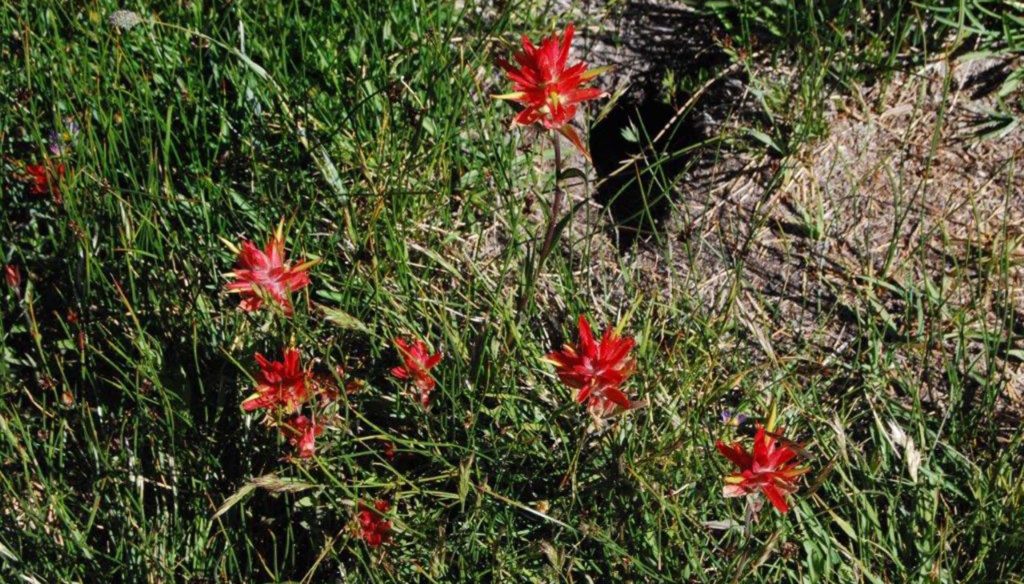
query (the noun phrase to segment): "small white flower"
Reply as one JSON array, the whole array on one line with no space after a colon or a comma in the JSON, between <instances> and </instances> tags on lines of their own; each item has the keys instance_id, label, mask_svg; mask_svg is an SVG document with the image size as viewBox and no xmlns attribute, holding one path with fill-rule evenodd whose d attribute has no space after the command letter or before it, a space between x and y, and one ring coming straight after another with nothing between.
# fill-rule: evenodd
<instances>
[{"instance_id":1,"label":"small white flower","mask_svg":"<svg viewBox=\"0 0 1024 584\"><path fill-rule=\"evenodd\" d=\"M122 31L126 31L131 29L138 25L142 22L142 18L134 11L121 9L115 11L108 16L108 23L112 26Z\"/></svg>"}]
</instances>

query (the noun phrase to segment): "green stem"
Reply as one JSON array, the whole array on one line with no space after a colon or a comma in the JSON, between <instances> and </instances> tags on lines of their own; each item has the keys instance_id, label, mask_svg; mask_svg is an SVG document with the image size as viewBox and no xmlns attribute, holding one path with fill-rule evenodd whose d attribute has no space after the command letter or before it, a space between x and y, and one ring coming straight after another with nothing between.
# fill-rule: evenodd
<instances>
[{"instance_id":1,"label":"green stem","mask_svg":"<svg viewBox=\"0 0 1024 584\"><path fill-rule=\"evenodd\" d=\"M551 132L554 149L555 185L554 199L552 204L551 213L544 241L538 261L537 268L535 272L535 280L548 256L554 243L556 226L563 202L564 194L561 188L562 170L562 165L560 141L557 133Z\"/></svg>"},{"instance_id":2,"label":"green stem","mask_svg":"<svg viewBox=\"0 0 1024 584\"><path fill-rule=\"evenodd\" d=\"M560 141L557 132L551 132L554 151L555 183L554 188L554 196L543 242L535 264L532 268L527 281L520 295L516 309L517 316L521 315L525 309L534 290L541 271L552 250L556 237L556 229L564 198L564 193L561 187L562 173L562 161Z\"/></svg>"}]
</instances>

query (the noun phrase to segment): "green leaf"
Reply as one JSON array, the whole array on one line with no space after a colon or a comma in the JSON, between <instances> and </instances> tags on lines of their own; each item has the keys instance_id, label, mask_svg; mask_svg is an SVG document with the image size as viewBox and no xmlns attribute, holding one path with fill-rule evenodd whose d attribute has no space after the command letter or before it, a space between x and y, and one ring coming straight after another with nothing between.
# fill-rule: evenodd
<instances>
[{"instance_id":1,"label":"green leaf","mask_svg":"<svg viewBox=\"0 0 1024 584\"><path fill-rule=\"evenodd\" d=\"M1016 92L1024 79L1024 67L1022 67L1009 74L1002 84L997 95L1001 98L1005 98Z\"/></svg>"},{"instance_id":2,"label":"green leaf","mask_svg":"<svg viewBox=\"0 0 1024 584\"><path fill-rule=\"evenodd\" d=\"M363 332L369 332L368 328L363 322L340 309L331 307L321 306L327 320L340 328L348 330L355 330Z\"/></svg>"},{"instance_id":3,"label":"green leaf","mask_svg":"<svg viewBox=\"0 0 1024 584\"><path fill-rule=\"evenodd\" d=\"M472 455L468 458L460 463L460 473L459 480L458 495L461 505L465 505L466 499L471 487L470 471L474 462L474 458Z\"/></svg>"}]
</instances>

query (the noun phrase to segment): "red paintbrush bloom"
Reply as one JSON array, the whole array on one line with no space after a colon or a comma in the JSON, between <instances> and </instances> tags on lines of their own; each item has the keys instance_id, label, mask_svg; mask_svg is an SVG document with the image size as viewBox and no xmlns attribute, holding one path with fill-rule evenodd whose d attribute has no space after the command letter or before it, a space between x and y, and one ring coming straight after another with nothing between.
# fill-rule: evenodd
<instances>
[{"instance_id":1,"label":"red paintbrush bloom","mask_svg":"<svg viewBox=\"0 0 1024 584\"><path fill-rule=\"evenodd\" d=\"M497 61L513 84L514 92L494 97L516 101L525 107L516 115L514 122L521 125L540 123L546 128L560 130L576 145L582 149L582 143L571 128L565 125L575 116L578 103L599 98L606 94L601 89L583 86L601 73L603 69L588 70L584 61L567 67L569 52L574 32L573 24L569 24L560 40L556 34L542 40L539 46L534 46L526 36L522 36L522 51L513 55L518 67L503 59Z\"/></svg>"},{"instance_id":2,"label":"red paintbrush bloom","mask_svg":"<svg viewBox=\"0 0 1024 584\"><path fill-rule=\"evenodd\" d=\"M238 267L231 275L237 280L227 285L227 291L238 293L242 297L241 308L248 312L258 310L263 304L264 299L267 295L282 308L285 314L291 316L293 309L289 295L311 284L308 271L317 261L303 262L295 266L290 266L285 259L285 240L280 226L275 234L266 245L265 250L261 250L251 242L244 241L238 253Z\"/></svg>"},{"instance_id":3,"label":"red paintbrush bloom","mask_svg":"<svg viewBox=\"0 0 1024 584\"><path fill-rule=\"evenodd\" d=\"M577 402L586 403L591 410L599 414L611 413L617 406L626 409L631 408L631 402L621 390L622 385L635 369L635 361L628 355L636 342L631 338L619 336L613 329L605 329L600 342L596 342L589 324L582 314L578 319L579 340L576 346L566 343L561 350L548 353L544 359L556 366L556 372L561 381L570 387L578 390L576 397Z\"/></svg>"},{"instance_id":4,"label":"red paintbrush bloom","mask_svg":"<svg viewBox=\"0 0 1024 584\"><path fill-rule=\"evenodd\" d=\"M296 448L298 458L311 458L315 452L315 438L323 433L323 427L303 414L297 414L287 419L279 426L281 432L287 439L290 445Z\"/></svg>"},{"instance_id":5,"label":"red paintbrush bloom","mask_svg":"<svg viewBox=\"0 0 1024 584\"><path fill-rule=\"evenodd\" d=\"M720 453L731 461L739 468L739 472L726 476L723 492L724 497L737 497L759 492L764 494L779 512L786 513L789 508L784 497L797 490L796 480L799 476L807 472L807 468L790 462L796 455L796 451L784 445L777 444L776 438L768 433L762 425L758 423L752 453L747 453L739 442L729 446L718 440L716 446Z\"/></svg>"},{"instance_id":6,"label":"red paintbrush bloom","mask_svg":"<svg viewBox=\"0 0 1024 584\"><path fill-rule=\"evenodd\" d=\"M441 361L443 354L439 352L431 355L427 345L421 340L417 339L411 342L400 337L394 340L404 364L391 369L392 375L401 380L412 380L414 385L420 392L419 398L424 407L429 406L430 394L436 387L436 381L429 372Z\"/></svg>"},{"instance_id":7,"label":"red paintbrush bloom","mask_svg":"<svg viewBox=\"0 0 1024 584\"><path fill-rule=\"evenodd\" d=\"M62 198L58 183L65 176L65 168L63 164L58 164L52 167L45 165L26 165L26 171L29 175L31 179L29 187L29 193L38 196L52 195L56 203L60 203Z\"/></svg>"},{"instance_id":8,"label":"red paintbrush bloom","mask_svg":"<svg viewBox=\"0 0 1024 584\"><path fill-rule=\"evenodd\" d=\"M22 281L21 271L17 265L13 264L7 264L4 269L4 274L7 285L14 290L18 290Z\"/></svg>"},{"instance_id":9,"label":"red paintbrush bloom","mask_svg":"<svg viewBox=\"0 0 1024 584\"><path fill-rule=\"evenodd\" d=\"M360 534L363 540L372 548L376 548L390 541L392 524L383 518L382 514L387 513L390 509L390 504L383 500L376 500L372 509L360 501L357 516L360 526Z\"/></svg>"},{"instance_id":10,"label":"red paintbrush bloom","mask_svg":"<svg viewBox=\"0 0 1024 584\"><path fill-rule=\"evenodd\" d=\"M257 382L255 393L242 402L242 408L248 412L258 409L280 409L285 413L294 413L311 395L310 372L301 368L299 350L292 348L284 350L283 361L270 361L257 352L255 358L260 368L256 378Z\"/></svg>"}]
</instances>

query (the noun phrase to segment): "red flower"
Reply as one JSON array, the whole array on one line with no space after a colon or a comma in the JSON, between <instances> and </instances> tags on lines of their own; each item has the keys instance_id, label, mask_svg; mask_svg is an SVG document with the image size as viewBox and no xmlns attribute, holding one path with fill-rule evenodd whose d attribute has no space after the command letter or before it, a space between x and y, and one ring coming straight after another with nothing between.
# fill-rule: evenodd
<instances>
[{"instance_id":1,"label":"red flower","mask_svg":"<svg viewBox=\"0 0 1024 584\"><path fill-rule=\"evenodd\" d=\"M297 456L301 458L311 458L315 452L315 438L323 433L323 427L303 414L297 414L287 419L279 426L281 432L287 439L290 445L296 448Z\"/></svg>"},{"instance_id":2,"label":"red flower","mask_svg":"<svg viewBox=\"0 0 1024 584\"><path fill-rule=\"evenodd\" d=\"M443 355L439 352L431 355L427 346L423 341L418 339L412 342L399 338L393 340L405 365L391 368L392 375L398 379L403 380L411 379L416 388L420 390L420 401L424 407L429 406L430 394L436 386L436 382L429 372L441 361Z\"/></svg>"},{"instance_id":3,"label":"red flower","mask_svg":"<svg viewBox=\"0 0 1024 584\"><path fill-rule=\"evenodd\" d=\"M7 285L14 290L18 290L22 281L21 271L17 265L13 264L6 264L4 270L4 274Z\"/></svg>"},{"instance_id":4,"label":"red flower","mask_svg":"<svg viewBox=\"0 0 1024 584\"><path fill-rule=\"evenodd\" d=\"M238 267L232 274L237 281L228 284L227 291L239 293L242 298L240 307L247 312L257 311L263 304L264 299L267 295L278 304L289 317L293 311L290 294L310 285L308 271L317 261L303 262L295 266L290 266L285 260L285 243L281 227L277 231L262 250L249 241L244 241L238 253Z\"/></svg>"},{"instance_id":5,"label":"red flower","mask_svg":"<svg viewBox=\"0 0 1024 584\"><path fill-rule=\"evenodd\" d=\"M591 410L599 414L609 413L617 407L627 409L631 407L631 402L621 390L622 385L635 369L635 361L628 355L636 342L632 338L619 336L613 329L605 329L600 342L596 342L589 324L582 314L578 319L579 341L576 346L565 344L561 350L548 353L544 359L556 366L556 372L561 381L570 387L578 390L576 397L577 402L586 403Z\"/></svg>"},{"instance_id":6,"label":"red flower","mask_svg":"<svg viewBox=\"0 0 1024 584\"><path fill-rule=\"evenodd\" d=\"M310 373L301 368L299 351L293 348L284 350L283 361L269 361L262 354L256 353L255 358L260 368L257 378L256 392L242 402L243 409L248 412L263 408L270 409L281 409L286 413L293 413L311 396Z\"/></svg>"},{"instance_id":7,"label":"red flower","mask_svg":"<svg viewBox=\"0 0 1024 584\"><path fill-rule=\"evenodd\" d=\"M761 424L757 424L757 430L754 440L753 452L748 454L739 442L729 446L718 440L716 446L720 453L731 461L739 468L739 472L728 475L723 490L723 497L737 497L762 492L779 512L786 513L789 509L784 496L797 491L796 479L809 470L790 462L797 454L794 450L784 445L779 445L773 435L769 435Z\"/></svg>"},{"instance_id":8,"label":"red flower","mask_svg":"<svg viewBox=\"0 0 1024 584\"><path fill-rule=\"evenodd\" d=\"M394 443L390 441L386 441L383 445L383 454L389 461L394 459L396 453Z\"/></svg>"},{"instance_id":9,"label":"red flower","mask_svg":"<svg viewBox=\"0 0 1024 584\"><path fill-rule=\"evenodd\" d=\"M54 166L40 165L26 165L26 172L30 175L31 181L29 188L29 193L38 196L52 195L55 202L60 203L62 198L58 183L65 176L65 168L63 164L58 164Z\"/></svg>"},{"instance_id":10,"label":"red flower","mask_svg":"<svg viewBox=\"0 0 1024 584\"><path fill-rule=\"evenodd\" d=\"M383 500L376 500L372 509L360 501L357 516L360 526L361 537L370 547L376 548L390 541L392 524L383 518L382 514L390 511L390 504Z\"/></svg>"},{"instance_id":11,"label":"red flower","mask_svg":"<svg viewBox=\"0 0 1024 584\"><path fill-rule=\"evenodd\" d=\"M526 35L522 36L522 51L513 55L518 67L501 58L498 62L513 83L513 92L495 97L515 101L525 106L514 119L515 124L527 125L539 122L546 128L559 130L582 150L582 143L570 127L564 125L574 117L578 103L603 97L605 93L601 89L583 86L601 73L604 69L587 70L586 64L581 61L567 68L567 62L574 31L573 25L569 24L560 40L556 34L541 40L539 47L533 45Z\"/></svg>"}]
</instances>

